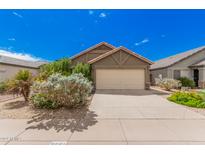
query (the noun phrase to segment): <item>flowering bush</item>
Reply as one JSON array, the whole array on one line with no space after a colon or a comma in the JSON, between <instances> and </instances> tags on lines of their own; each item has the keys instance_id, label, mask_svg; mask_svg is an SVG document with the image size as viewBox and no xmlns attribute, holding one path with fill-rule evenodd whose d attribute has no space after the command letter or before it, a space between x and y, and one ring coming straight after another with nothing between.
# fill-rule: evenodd
<instances>
[{"instance_id":1,"label":"flowering bush","mask_svg":"<svg viewBox=\"0 0 205 154\"><path fill-rule=\"evenodd\" d=\"M162 88L164 88L166 90L170 90L174 88L179 88L181 86L181 82L178 80L166 78L162 79L157 80L156 84Z\"/></svg>"},{"instance_id":2,"label":"flowering bush","mask_svg":"<svg viewBox=\"0 0 205 154\"><path fill-rule=\"evenodd\" d=\"M39 82L35 82L32 87L32 91L33 95L37 93L45 94L47 98L49 98L50 101L55 102L59 105L62 106L75 107L84 105L86 103L88 95L91 93L92 87L92 83L86 78L81 74L73 74L69 76L64 76L60 74L54 74L50 76L49 76L47 80L48 81Z\"/></svg>"},{"instance_id":3,"label":"flowering bush","mask_svg":"<svg viewBox=\"0 0 205 154\"><path fill-rule=\"evenodd\" d=\"M59 107L59 105L55 102L51 102L53 101L49 100L45 94L38 93L33 95L32 95L31 99L32 103L35 107L40 108L53 109Z\"/></svg>"}]
</instances>

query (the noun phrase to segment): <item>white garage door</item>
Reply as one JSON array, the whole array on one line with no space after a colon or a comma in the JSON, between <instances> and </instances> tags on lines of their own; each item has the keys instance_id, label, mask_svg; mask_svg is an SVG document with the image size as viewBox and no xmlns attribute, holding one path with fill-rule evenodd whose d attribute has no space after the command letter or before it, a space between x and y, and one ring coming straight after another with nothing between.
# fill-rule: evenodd
<instances>
[{"instance_id":1,"label":"white garage door","mask_svg":"<svg viewBox=\"0 0 205 154\"><path fill-rule=\"evenodd\" d=\"M96 72L96 89L144 89L145 83L145 74L144 69L97 69Z\"/></svg>"}]
</instances>

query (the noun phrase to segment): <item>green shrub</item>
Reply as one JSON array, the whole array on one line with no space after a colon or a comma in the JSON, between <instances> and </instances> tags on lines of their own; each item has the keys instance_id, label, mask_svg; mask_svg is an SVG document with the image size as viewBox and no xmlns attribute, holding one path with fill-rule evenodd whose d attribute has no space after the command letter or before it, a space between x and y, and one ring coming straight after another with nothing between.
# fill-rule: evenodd
<instances>
[{"instance_id":1,"label":"green shrub","mask_svg":"<svg viewBox=\"0 0 205 154\"><path fill-rule=\"evenodd\" d=\"M46 64L42 65L40 68L40 72L38 77L37 80L45 80L51 75L56 73L60 73L62 75L68 76L72 73L71 64L71 60L67 58L64 58L59 60Z\"/></svg>"},{"instance_id":2,"label":"green shrub","mask_svg":"<svg viewBox=\"0 0 205 154\"><path fill-rule=\"evenodd\" d=\"M38 93L45 94L47 98L49 98L50 101L55 102L60 106L76 107L84 105L87 103L87 98L90 93L91 93L92 87L92 83L86 78L81 74L73 74L69 76L64 76L60 74L54 74L50 76L49 76L47 80L48 81L39 82L35 82L32 87L32 93L34 94Z\"/></svg>"},{"instance_id":3,"label":"green shrub","mask_svg":"<svg viewBox=\"0 0 205 154\"><path fill-rule=\"evenodd\" d=\"M30 71L26 70L20 70L15 76L15 77L7 82L8 90L8 92L11 92L15 94L20 94L24 97L25 101L28 101L29 94L30 92L30 88L32 84L32 79L33 81L32 74L31 75Z\"/></svg>"},{"instance_id":4,"label":"green shrub","mask_svg":"<svg viewBox=\"0 0 205 154\"><path fill-rule=\"evenodd\" d=\"M0 82L0 93L2 93L6 92L7 88L7 86L6 82Z\"/></svg>"},{"instance_id":5,"label":"green shrub","mask_svg":"<svg viewBox=\"0 0 205 154\"><path fill-rule=\"evenodd\" d=\"M183 87L191 87L191 88L195 87L195 85L194 81L186 77L180 77L178 80L180 81Z\"/></svg>"},{"instance_id":6,"label":"green shrub","mask_svg":"<svg viewBox=\"0 0 205 154\"><path fill-rule=\"evenodd\" d=\"M181 85L180 81L178 80L166 78L162 79L159 79L156 84L162 88L164 88L164 89L169 91L170 90L174 88L179 88Z\"/></svg>"},{"instance_id":7,"label":"green shrub","mask_svg":"<svg viewBox=\"0 0 205 154\"><path fill-rule=\"evenodd\" d=\"M25 81L29 80L31 76L31 75L30 71L26 70L20 70L15 76L15 80L19 80L20 82L20 80Z\"/></svg>"},{"instance_id":8,"label":"green shrub","mask_svg":"<svg viewBox=\"0 0 205 154\"><path fill-rule=\"evenodd\" d=\"M47 98L45 94L42 94L41 93L37 94L32 95L31 99L30 97L31 102L35 107L39 108L54 109L58 107L59 107L57 103L53 102Z\"/></svg>"},{"instance_id":9,"label":"green shrub","mask_svg":"<svg viewBox=\"0 0 205 154\"><path fill-rule=\"evenodd\" d=\"M204 102L202 97L198 94L194 92L177 92L173 93L169 98L168 96L168 100L169 100L178 104L180 104L192 107L201 108L205 108L205 102Z\"/></svg>"},{"instance_id":10,"label":"green shrub","mask_svg":"<svg viewBox=\"0 0 205 154\"><path fill-rule=\"evenodd\" d=\"M198 96L199 94L205 103L205 92L201 91L197 92Z\"/></svg>"},{"instance_id":11,"label":"green shrub","mask_svg":"<svg viewBox=\"0 0 205 154\"><path fill-rule=\"evenodd\" d=\"M89 64L79 63L74 67L74 68L72 72L73 73L82 73L84 76L85 77L90 80L91 80L91 68Z\"/></svg>"}]
</instances>

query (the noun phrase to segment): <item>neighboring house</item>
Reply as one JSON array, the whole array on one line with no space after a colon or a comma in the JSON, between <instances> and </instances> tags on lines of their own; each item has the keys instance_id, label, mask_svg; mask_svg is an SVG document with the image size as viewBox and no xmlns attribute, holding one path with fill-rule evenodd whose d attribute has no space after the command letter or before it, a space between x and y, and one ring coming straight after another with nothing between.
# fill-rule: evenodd
<instances>
[{"instance_id":1,"label":"neighboring house","mask_svg":"<svg viewBox=\"0 0 205 154\"><path fill-rule=\"evenodd\" d=\"M0 82L11 78L15 76L16 73L20 70L24 69L28 70L34 75L36 75L38 72L40 64L41 65L46 63L47 62L39 61L35 61L37 62L32 61L28 61L14 58L1 55L0 56Z\"/></svg>"},{"instance_id":2,"label":"neighboring house","mask_svg":"<svg viewBox=\"0 0 205 154\"><path fill-rule=\"evenodd\" d=\"M197 87L204 88L205 86L205 46L197 48L185 52L156 61L152 66L151 64L151 77L152 83L154 83L156 78L160 77L158 76L160 75L164 78L172 78L177 79L180 77L187 77L193 80L194 80L195 83Z\"/></svg>"},{"instance_id":3,"label":"neighboring house","mask_svg":"<svg viewBox=\"0 0 205 154\"><path fill-rule=\"evenodd\" d=\"M152 62L149 60L131 51L124 47L119 47L117 48L105 42L102 42L72 57L73 64L76 64L80 62L87 63L91 65L92 71L92 76L94 83L96 89L149 89L150 83L150 74L149 69Z\"/></svg>"}]
</instances>

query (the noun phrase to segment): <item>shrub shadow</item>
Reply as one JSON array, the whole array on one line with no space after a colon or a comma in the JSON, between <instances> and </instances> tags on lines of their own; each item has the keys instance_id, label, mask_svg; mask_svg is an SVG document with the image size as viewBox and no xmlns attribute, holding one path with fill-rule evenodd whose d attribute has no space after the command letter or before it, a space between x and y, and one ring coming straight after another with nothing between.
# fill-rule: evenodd
<instances>
[{"instance_id":1,"label":"shrub shadow","mask_svg":"<svg viewBox=\"0 0 205 154\"><path fill-rule=\"evenodd\" d=\"M21 97L17 95L4 94L0 94L0 103L4 103L6 101L10 101L11 99L11 101L15 99Z\"/></svg>"},{"instance_id":2,"label":"shrub shadow","mask_svg":"<svg viewBox=\"0 0 205 154\"><path fill-rule=\"evenodd\" d=\"M11 101L13 102L6 103L4 106L5 109L17 109L22 108L26 106L29 106L27 105L29 104L24 101Z\"/></svg>"},{"instance_id":3,"label":"shrub shadow","mask_svg":"<svg viewBox=\"0 0 205 154\"><path fill-rule=\"evenodd\" d=\"M57 131L57 132L70 130L72 132L78 131L82 131L86 129L88 129L89 126L92 126L96 124L97 122L96 118L97 116L94 111L90 111L87 107L82 107L84 108L76 109L68 109L64 108L57 110L47 110L46 112L38 111L37 112L32 118L32 119L27 122L30 126L25 129L29 130L27 129L48 130L53 129Z\"/></svg>"}]
</instances>

